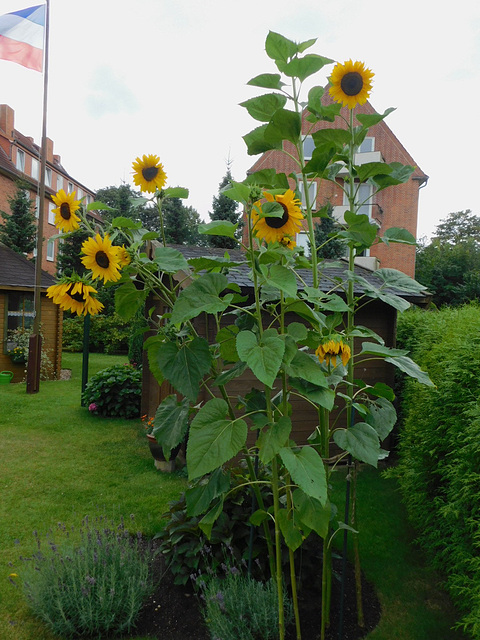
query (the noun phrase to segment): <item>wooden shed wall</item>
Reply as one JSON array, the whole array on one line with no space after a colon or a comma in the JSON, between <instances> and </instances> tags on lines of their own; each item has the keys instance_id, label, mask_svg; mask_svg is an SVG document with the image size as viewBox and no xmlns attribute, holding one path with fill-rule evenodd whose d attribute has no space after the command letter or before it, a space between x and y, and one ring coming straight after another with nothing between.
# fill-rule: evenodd
<instances>
[{"instance_id":1,"label":"wooden shed wall","mask_svg":"<svg viewBox=\"0 0 480 640\"><path fill-rule=\"evenodd\" d=\"M396 311L387 305L377 301L372 301L356 314L356 324L365 326L379 334L388 346L395 346L396 320ZM293 428L292 437L299 444L304 444L318 423L317 412L310 404L292 396L290 400L293 408ZM160 387L148 368L148 361L144 352L144 369L142 400L142 413L152 417L160 403L167 395L174 393L174 388L166 381ZM380 359L369 361L355 368L355 378L360 378L370 385L381 381L393 387L394 377L393 366ZM243 396L254 387L261 388L261 384L256 380L251 371L247 370L242 376L229 383L227 390L230 396ZM203 315L196 319L196 325L197 331L211 342L215 340L215 326ZM200 395L198 400L206 401L210 396L204 390ZM361 348L361 340L354 345L357 353ZM213 394L220 395L218 388L212 388ZM300 321L299 317L292 317L291 321Z\"/></svg>"},{"instance_id":2,"label":"wooden shed wall","mask_svg":"<svg viewBox=\"0 0 480 640\"><path fill-rule=\"evenodd\" d=\"M58 305L54 304L51 299L47 298L45 294L41 294L41 330L44 338L44 342L42 346L47 352L53 367L50 375L51 379L58 379L60 375L62 354L62 321L63 313ZM2 347L0 350L0 371L6 370L14 373L13 382L20 382L24 380L25 376L25 366L12 363L11 359L4 351L4 346L5 326L7 309L6 305L8 290L2 290L0 293L0 334L2 341Z\"/></svg>"}]
</instances>

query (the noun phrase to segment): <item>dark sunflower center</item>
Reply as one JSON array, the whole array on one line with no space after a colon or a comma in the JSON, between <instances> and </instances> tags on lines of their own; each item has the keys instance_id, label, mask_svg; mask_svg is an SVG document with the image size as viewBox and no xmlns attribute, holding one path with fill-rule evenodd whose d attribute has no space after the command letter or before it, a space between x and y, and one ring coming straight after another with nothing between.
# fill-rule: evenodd
<instances>
[{"instance_id":1,"label":"dark sunflower center","mask_svg":"<svg viewBox=\"0 0 480 640\"><path fill-rule=\"evenodd\" d=\"M66 202L63 202L60 206L60 214L63 219L68 220L70 219L71 215L70 209L70 205Z\"/></svg>"},{"instance_id":2,"label":"dark sunflower center","mask_svg":"<svg viewBox=\"0 0 480 640\"><path fill-rule=\"evenodd\" d=\"M341 81L341 88L344 93L349 96L354 96L358 95L361 91L363 87L363 79L360 73L356 72L349 72L344 75Z\"/></svg>"},{"instance_id":3,"label":"dark sunflower center","mask_svg":"<svg viewBox=\"0 0 480 640\"><path fill-rule=\"evenodd\" d=\"M142 169L142 174L146 181L150 181L156 178L158 171L159 171L157 167L153 166L154 167L149 167Z\"/></svg>"},{"instance_id":4,"label":"dark sunflower center","mask_svg":"<svg viewBox=\"0 0 480 640\"><path fill-rule=\"evenodd\" d=\"M265 221L268 226L275 229L279 229L286 224L289 218L288 209L286 205L282 203L278 203L282 206L284 212L282 217L265 217Z\"/></svg>"},{"instance_id":5,"label":"dark sunflower center","mask_svg":"<svg viewBox=\"0 0 480 640\"><path fill-rule=\"evenodd\" d=\"M71 289L73 288L72 286L68 292L67 292L70 297L74 300L81 303L84 303L85 301L84 297L81 292L77 292L74 294L71 293Z\"/></svg>"},{"instance_id":6,"label":"dark sunflower center","mask_svg":"<svg viewBox=\"0 0 480 640\"><path fill-rule=\"evenodd\" d=\"M108 255L103 251L97 251L95 255L95 260L98 266L106 270L109 266L110 262Z\"/></svg>"}]
</instances>

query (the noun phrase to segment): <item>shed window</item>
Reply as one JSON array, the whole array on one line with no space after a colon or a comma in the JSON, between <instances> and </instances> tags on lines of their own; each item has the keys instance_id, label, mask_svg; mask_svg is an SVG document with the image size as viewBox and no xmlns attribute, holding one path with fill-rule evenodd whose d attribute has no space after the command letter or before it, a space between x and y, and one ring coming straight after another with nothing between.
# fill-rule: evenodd
<instances>
[{"instance_id":1,"label":"shed window","mask_svg":"<svg viewBox=\"0 0 480 640\"><path fill-rule=\"evenodd\" d=\"M29 293L17 291L9 291L7 297L7 317L5 341L7 351L13 349L15 345L13 340L8 338L10 331L30 329L33 325L34 318L35 314L34 309L34 300L33 293Z\"/></svg>"}]
</instances>

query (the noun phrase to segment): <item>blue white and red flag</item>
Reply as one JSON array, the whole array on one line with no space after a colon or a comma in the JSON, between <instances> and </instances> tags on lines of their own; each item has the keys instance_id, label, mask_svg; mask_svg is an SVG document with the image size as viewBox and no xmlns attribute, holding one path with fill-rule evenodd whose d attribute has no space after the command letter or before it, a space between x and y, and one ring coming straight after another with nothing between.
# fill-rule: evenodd
<instances>
[{"instance_id":1,"label":"blue white and red flag","mask_svg":"<svg viewBox=\"0 0 480 640\"><path fill-rule=\"evenodd\" d=\"M45 5L42 4L0 16L0 58L17 63L31 69L42 72L43 63L44 31L45 27Z\"/></svg>"}]
</instances>

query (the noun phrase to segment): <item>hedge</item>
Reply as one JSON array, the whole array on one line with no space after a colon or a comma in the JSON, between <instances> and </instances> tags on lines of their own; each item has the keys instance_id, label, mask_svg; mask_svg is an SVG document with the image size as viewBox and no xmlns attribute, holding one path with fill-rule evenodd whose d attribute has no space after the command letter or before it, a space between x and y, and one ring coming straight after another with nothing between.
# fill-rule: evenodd
<instances>
[{"instance_id":1,"label":"hedge","mask_svg":"<svg viewBox=\"0 0 480 640\"><path fill-rule=\"evenodd\" d=\"M437 388L426 387L411 381L405 381L401 402L404 420L399 439L399 465L397 470L404 499L410 519L418 532L418 539L434 566L445 575L447 586L462 617L457 625L473 638L480 639L480 322L480 308L476 303L459 308L432 312L419 310L409 311L398 318L398 346L410 349L411 355L429 374Z\"/></svg>"},{"instance_id":2,"label":"hedge","mask_svg":"<svg viewBox=\"0 0 480 640\"><path fill-rule=\"evenodd\" d=\"M129 342L132 332L130 323L123 322L117 315L105 316L100 314L91 317L89 348L90 351L110 354L118 352L127 352L129 348ZM63 321L63 331L62 346L65 351L80 352L83 348L83 337L84 317L65 317Z\"/></svg>"}]
</instances>

